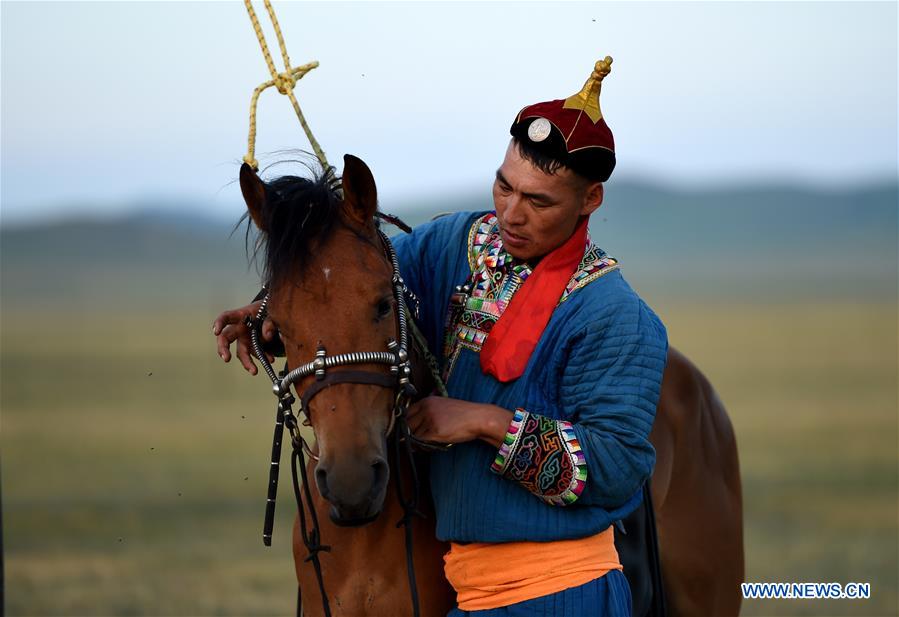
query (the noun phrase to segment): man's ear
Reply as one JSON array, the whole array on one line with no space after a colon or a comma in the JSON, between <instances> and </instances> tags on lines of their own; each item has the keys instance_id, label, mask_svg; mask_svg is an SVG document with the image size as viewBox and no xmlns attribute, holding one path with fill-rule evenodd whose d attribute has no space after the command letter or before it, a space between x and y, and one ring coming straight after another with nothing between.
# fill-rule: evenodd
<instances>
[{"instance_id":1,"label":"man's ear","mask_svg":"<svg viewBox=\"0 0 899 617\"><path fill-rule=\"evenodd\" d=\"M580 213L582 216L591 214L601 206L604 195L604 185L600 182L595 182L588 186L585 193L584 202Z\"/></svg>"},{"instance_id":2,"label":"man's ear","mask_svg":"<svg viewBox=\"0 0 899 617\"><path fill-rule=\"evenodd\" d=\"M265 185L249 164L243 163L240 169L239 176L239 180L241 191L251 217L257 228L264 233L268 232L264 214L266 205L266 198Z\"/></svg>"},{"instance_id":3,"label":"man's ear","mask_svg":"<svg viewBox=\"0 0 899 617\"><path fill-rule=\"evenodd\" d=\"M363 228L372 226L374 216L378 206L376 185L372 173L366 164L360 159L347 153L344 157L344 168L342 178L342 182L344 202L343 211L349 221Z\"/></svg>"}]
</instances>

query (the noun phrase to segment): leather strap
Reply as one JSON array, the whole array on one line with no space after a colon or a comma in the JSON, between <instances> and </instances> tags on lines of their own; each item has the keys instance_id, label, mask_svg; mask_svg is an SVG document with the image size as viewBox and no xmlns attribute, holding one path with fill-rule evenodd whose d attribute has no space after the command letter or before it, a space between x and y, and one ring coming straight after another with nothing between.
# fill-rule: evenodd
<instances>
[{"instance_id":1,"label":"leather strap","mask_svg":"<svg viewBox=\"0 0 899 617\"><path fill-rule=\"evenodd\" d=\"M324 389L336 384L347 383L382 386L393 390L397 383L397 376L368 371L346 370L344 371L329 371L323 379L316 381L305 390L301 397L301 407L308 415L309 403L316 395Z\"/></svg>"}]
</instances>

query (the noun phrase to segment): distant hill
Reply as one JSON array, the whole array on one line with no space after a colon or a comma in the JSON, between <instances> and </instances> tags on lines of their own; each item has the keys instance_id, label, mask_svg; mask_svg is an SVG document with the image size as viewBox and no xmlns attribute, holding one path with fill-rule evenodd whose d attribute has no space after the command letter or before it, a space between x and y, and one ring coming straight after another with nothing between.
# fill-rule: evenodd
<instances>
[{"instance_id":1,"label":"distant hill","mask_svg":"<svg viewBox=\"0 0 899 617\"><path fill-rule=\"evenodd\" d=\"M895 298L897 275L897 184L887 184L850 190L812 191L786 187L752 187L694 191L675 191L634 183L609 185L605 202L590 223L594 241L620 260L627 278L643 295L716 299L872 297ZM88 309L99 304L122 310L153 306L220 308L253 295L258 285L258 274L247 265L243 228L231 234L235 223L194 215L189 203L180 209L150 210L112 220L78 219L46 224L0 228L0 285L3 308L62 305ZM418 225L440 211L490 208L490 193L462 192L412 203L381 205Z\"/></svg>"},{"instance_id":2,"label":"distant hill","mask_svg":"<svg viewBox=\"0 0 899 617\"><path fill-rule=\"evenodd\" d=\"M0 285L4 307L34 306L45 308L55 302L86 309L101 305L113 309L131 310L140 306L197 308L235 301L258 290L258 276L247 264L243 231L231 232L233 226L211 219L199 226L194 218L187 223L172 214L164 218L150 212L111 221L77 220L33 226L0 229Z\"/></svg>"}]
</instances>

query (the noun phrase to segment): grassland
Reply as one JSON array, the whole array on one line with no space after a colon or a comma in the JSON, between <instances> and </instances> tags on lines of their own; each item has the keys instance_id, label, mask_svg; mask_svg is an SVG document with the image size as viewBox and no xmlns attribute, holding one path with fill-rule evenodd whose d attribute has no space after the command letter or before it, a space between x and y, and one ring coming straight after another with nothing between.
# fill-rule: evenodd
<instances>
[{"instance_id":1,"label":"grassland","mask_svg":"<svg viewBox=\"0 0 899 617\"><path fill-rule=\"evenodd\" d=\"M289 543L292 504L286 490L282 495L273 549L261 546L261 519L272 410L266 384L218 361L209 331L213 311L88 313L49 306L4 310L0 368L2 379L3 496L8 612L12 615L290 615L295 594ZM897 510L896 305L889 303L706 305L661 299L652 301L668 325L672 343L687 352L711 378L729 408L738 435L744 483L748 581L870 581L873 597L866 601L746 601L744 615L893 615L897 613Z\"/></svg>"},{"instance_id":2,"label":"grassland","mask_svg":"<svg viewBox=\"0 0 899 617\"><path fill-rule=\"evenodd\" d=\"M665 308L671 339L704 369L728 406L738 439L743 481L747 581L784 581L871 582L872 598L864 601L746 600L743 615L897 615L897 525L897 426L896 305L838 304L705 307L678 305Z\"/></svg>"},{"instance_id":3,"label":"grassland","mask_svg":"<svg viewBox=\"0 0 899 617\"><path fill-rule=\"evenodd\" d=\"M262 547L261 529L274 403L265 382L217 359L210 330L213 315L252 296L257 277L246 267L241 233L227 240L228 228L177 216L101 222L77 221L19 229L0 228L0 402L3 521L9 615L288 615L294 611L295 587L289 540L294 504L284 483L272 549ZM886 188L843 193L759 190L687 195L618 188L607 215L596 221L594 238L624 262L625 274L667 323L670 339L707 373L730 411L738 439L743 478L747 580L758 582L870 582L873 597L866 601L755 600L743 602L743 615L899 615L899 438L897 422L896 186ZM427 220L429 213L421 211L412 220Z\"/></svg>"},{"instance_id":4,"label":"grassland","mask_svg":"<svg viewBox=\"0 0 899 617\"><path fill-rule=\"evenodd\" d=\"M104 315L63 318L56 312L6 315L3 337L2 373L4 518L10 614L79 615L147 615L290 614L295 590L289 546L291 495L285 490L273 548L262 547L261 531L272 402L264 384L220 363L210 343L211 317L199 314Z\"/></svg>"}]
</instances>

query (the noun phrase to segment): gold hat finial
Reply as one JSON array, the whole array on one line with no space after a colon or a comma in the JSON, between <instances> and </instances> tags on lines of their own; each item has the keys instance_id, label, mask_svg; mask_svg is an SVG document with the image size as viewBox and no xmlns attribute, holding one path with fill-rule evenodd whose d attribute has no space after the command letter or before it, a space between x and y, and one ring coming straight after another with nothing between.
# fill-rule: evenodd
<instances>
[{"instance_id":1,"label":"gold hat finial","mask_svg":"<svg viewBox=\"0 0 899 617\"><path fill-rule=\"evenodd\" d=\"M606 56L605 58L596 62L593 71L581 90L577 93L567 98L562 107L568 109L583 110L595 125L602 117L599 102L602 80L611 72L612 57Z\"/></svg>"}]
</instances>

